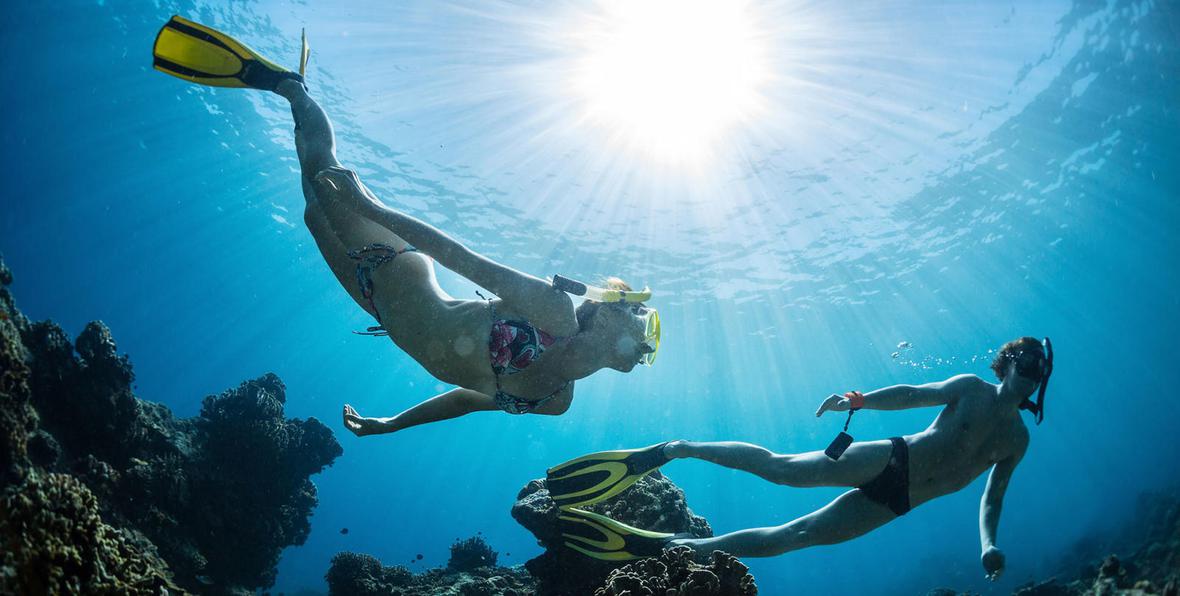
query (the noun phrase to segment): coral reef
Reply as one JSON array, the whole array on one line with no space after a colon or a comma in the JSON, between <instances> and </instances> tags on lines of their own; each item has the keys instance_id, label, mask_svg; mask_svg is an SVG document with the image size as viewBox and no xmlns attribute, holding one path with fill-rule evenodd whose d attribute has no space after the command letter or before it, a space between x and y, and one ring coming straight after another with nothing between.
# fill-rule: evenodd
<instances>
[{"instance_id":1,"label":"coral reef","mask_svg":"<svg viewBox=\"0 0 1180 596\"><path fill-rule=\"evenodd\" d=\"M18 593L44 592L26 571L34 564L64 592L135 592L160 586L160 578L170 578L181 588L204 593L249 593L273 583L280 550L307 540L310 513L317 503L316 490L308 478L333 462L343 451L328 428L314 419L288 419L284 417L285 387L272 373L205 400L199 417L178 420L167 407L137 399L131 390L134 376L128 357L119 355L110 331L100 322L89 323L74 342L53 322L31 322L18 311L7 287L13 276L0 261L0 429L0 498L5 505L0 533L5 559L0 575ZM37 540L21 538L27 514L45 521ZM63 535L56 532L81 532L87 539L64 556L56 544L72 544L74 534ZM37 495L58 495L68 505Z\"/></svg>"},{"instance_id":2,"label":"coral reef","mask_svg":"<svg viewBox=\"0 0 1180 596\"><path fill-rule=\"evenodd\" d=\"M0 594L161 594L166 589L177 590L166 574L167 566L159 559L150 543L145 544L103 522L99 514L97 498L77 479L71 475L33 472L28 474L24 482L5 491L0 507Z\"/></svg>"},{"instance_id":3,"label":"coral reef","mask_svg":"<svg viewBox=\"0 0 1180 596\"><path fill-rule=\"evenodd\" d=\"M1180 596L1180 489L1163 492L1152 492L1140 496L1135 517L1123 526L1122 536L1094 536L1093 540L1105 548L1112 544L1123 544L1124 556L1110 554L1100 560L1084 565L1075 580L1061 581L1056 577L1019 586L1014 592L1014 596L1143 596L1147 595ZM1084 545L1076 549L1083 554L1071 553L1060 565L1062 569L1077 567L1078 557L1086 557ZM945 587L927 592L927 596L956 596L956 592Z\"/></svg>"},{"instance_id":4,"label":"coral reef","mask_svg":"<svg viewBox=\"0 0 1180 596\"><path fill-rule=\"evenodd\" d=\"M433 569L415 575L402 566L385 567L375 558L369 555L345 552L336 555L326 576L331 596L434 596L438 595L473 596L532 596L536 593L533 579L521 567L507 568L484 564L460 570L453 567L455 547L452 546L452 559L447 568ZM481 538L477 537L456 543L468 546L460 547L461 561L472 562L471 554L493 552Z\"/></svg>"},{"instance_id":5,"label":"coral reef","mask_svg":"<svg viewBox=\"0 0 1180 596\"><path fill-rule=\"evenodd\" d=\"M1116 555L1108 555L1097 568L1096 575L1078 579L1067 584L1059 583L1056 578L1021 586L1014 592L1014 596L1144 596L1149 595L1180 596L1180 565L1169 568L1154 567L1152 561L1148 561L1146 566L1133 570L1126 567ZM1180 554L1174 543L1170 548L1156 543L1135 555L1150 557L1169 551L1166 556L1175 561Z\"/></svg>"},{"instance_id":6,"label":"coral reef","mask_svg":"<svg viewBox=\"0 0 1180 596\"><path fill-rule=\"evenodd\" d=\"M558 521L558 508L550 497L544 480L532 480L521 490L512 509L512 516L536 537L547 551L526 563L526 567L539 582L538 592L542 594L589 594L604 583L611 572L627 563L602 561L586 557L563 547ZM606 515L621 522L641 528L670 533L686 533L699 537L712 536L712 531L705 519L692 513L687 505L683 491L656 470L621 494L605 502L592 505L585 508Z\"/></svg>"},{"instance_id":7,"label":"coral reef","mask_svg":"<svg viewBox=\"0 0 1180 596\"><path fill-rule=\"evenodd\" d=\"M757 594L755 583L746 566L728 554L716 552L703 564L694 563L692 550L684 546L668 550L660 556L633 562L604 562L564 549L558 526L558 510L542 480L532 480L522 489L512 510L513 517L534 534L548 550L522 567L496 567L497 554L480 535L452 544L448 566L413 575L403 567L386 567L369 555L344 552L335 556L326 576L332 596L370 596L377 595L414 596L445 594L464 596L559 596L563 595L630 596L678 594L744 596ZM619 496L607 502L586 507L622 522L659 531L709 536L713 535L707 521L688 510L683 491L656 471Z\"/></svg>"},{"instance_id":8,"label":"coral reef","mask_svg":"<svg viewBox=\"0 0 1180 596\"><path fill-rule=\"evenodd\" d=\"M694 563L692 550L682 546L664 551L660 557L640 560L611 571L607 578L604 586L594 591L594 596L663 596L668 594L699 595L753 596L759 592L753 578L748 572L748 567L731 555L718 551L712 552L712 562L706 566Z\"/></svg>"},{"instance_id":9,"label":"coral reef","mask_svg":"<svg viewBox=\"0 0 1180 596\"><path fill-rule=\"evenodd\" d=\"M1124 556L1110 554L1100 561L1084 566L1078 579L1063 583L1055 578L1022 586L1014 593L1019 596L1134 596L1145 594L1158 594L1180 596L1180 491L1173 490L1165 492L1152 492L1140 496L1134 519L1124 526L1124 535L1115 540L1126 545ZM1069 560L1063 566L1076 564Z\"/></svg>"},{"instance_id":10,"label":"coral reef","mask_svg":"<svg viewBox=\"0 0 1180 596\"><path fill-rule=\"evenodd\" d=\"M191 530L206 529L193 535L196 549L208 559L204 574L235 584L253 587L272 585L282 547L303 544L310 532L309 515L318 502L315 487L307 477L319 472L343 452L328 428L316 420L287 420L282 416L286 389L276 375L268 374L215 397L206 397L196 422L195 455L189 463L189 499L175 503L186 507L181 522ZM223 548L226 543L236 545L233 549Z\"/></svg>"},{"instance_id":11,"label":"coral reef","mask_svg":"<svg viewBox=\"0 0 1180 596\"><path fill-rule=\"evenodd\" d=\"M469 571L481 567L495 567L498 559L498 553L491 548L482 537L477 536L464 540L457 540L450 548L450 556L447 566L447 570L458 571Z\"/></svg>"},{"instance_id":12,"label":"coral reef","mask_svg":"<svg viewBox=\"0 0 1180 596\"><path fill-rule=\"evenodd\" d=\"M393 591L406 586L412 581L412 573L403 566L384 567L378 559L369 555L349 552L342 552L333 557L330 568L325 577L329 586L330 595L372 596L396 593Z\"/></svg>"}]
</instances>

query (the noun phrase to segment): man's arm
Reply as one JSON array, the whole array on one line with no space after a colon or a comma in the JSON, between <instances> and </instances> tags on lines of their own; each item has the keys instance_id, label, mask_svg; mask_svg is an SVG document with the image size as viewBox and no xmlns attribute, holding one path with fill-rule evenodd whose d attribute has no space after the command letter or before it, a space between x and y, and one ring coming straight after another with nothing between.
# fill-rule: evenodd
<instances>
[{"instance_id":1,"label":"man's arm","mask_svg":"<svg viewBox=\"0 0 1180 596\"><path fill-rule=\"evenodd\" d=\"M980 506L979 520L982 560L988 579L995 580L1002 574L1005 562L1003 553L996 547L999 520L1002 511L1003 499L1013 472L1022 457L1027 443L1027 438L1017 453L1010 457L997 462L990 473Z\"/></svg>"},{"instance_id":2,"label":"man's arm","mask_svg":"<svg viewBox=\"0 0 1180 596\"><path fill-rule=\"evenodd\" d=\"M971 386L979 381L975 375L966 374L953 377L944 381L919 385L897 385L880 389L863 394L863 409L894 410L946 405L968 390ZM824 401L816 412L817 417L828 411L848 411L852 406L852 399L833 394Z\"/></svg>"}]
</instances>

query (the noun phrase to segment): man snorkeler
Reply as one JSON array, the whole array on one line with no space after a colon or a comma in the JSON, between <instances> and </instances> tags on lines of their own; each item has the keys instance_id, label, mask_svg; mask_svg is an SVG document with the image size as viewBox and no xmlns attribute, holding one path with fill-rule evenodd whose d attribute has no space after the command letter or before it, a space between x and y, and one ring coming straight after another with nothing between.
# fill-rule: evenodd
<instances>
[{"instance_id":1,"label":"man snorkeler","mask_svg":"<svg viewBox=\"0 0 1180 596\"><path fill-rule=\"evenodd\" d=\"M828 450L797 454L778 454L748 443L673 441L638 450L605 452L582 457L550 469L547 482L552 497L560 507L565 545L594 558L618 560L654 555L664 548L685 544L700 553L722 550L740 557L769 557L804 548L843 542L870 532L930 500L961 490L990 467L991 471L981 502L979 523L983 566L989 579L997 580L1005 568L1005 556L996 544L999 519L1007 486L1030 441L1019 410L1029 409L1040 424L1046 385L1052 370L1052 346L1047 337L1043 343L1028 336L1004 344L990 366L1000 382L996 385L968 373L935 384L892 386L862 394L854 391L826 398L815 413L817 417L829 411L851 413L862 409L889 410L944 406L929 428L916 434L879 441L855 442L844 432ZM685 537L637 529L576 507L610 498L669 460L692 457L755 474L774 483L797 487L853 487L823 508L779 526L742 530L710 538ZM1028 398L1040 387L1036 403Z\"/></svg>"}]
</instances>

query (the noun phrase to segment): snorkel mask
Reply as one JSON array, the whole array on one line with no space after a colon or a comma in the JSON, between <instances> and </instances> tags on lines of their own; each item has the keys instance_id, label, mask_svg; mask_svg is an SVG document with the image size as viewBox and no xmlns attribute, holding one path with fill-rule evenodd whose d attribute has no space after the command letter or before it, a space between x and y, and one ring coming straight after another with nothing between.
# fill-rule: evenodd
<instances>
[{"instance_id":1,"label":"snorkel mask","mask_svg":"<svg viewBox=\"0 0 1180 596\"><path fill-rule=\"evenodd\" d=\"M653 308L645 308L643 313L635 313L644 321L645 327L645 334L643 344L650 350L642 355L640 362L647 366L651 366L654 362L660 345L661 329L659 316L657 310Z\"/></svg>"},{"instance_id":2,"label":"snorkel mask","mask_svg":"<svg viewBox=\"0 0 1180 596\"><path fill-rule=\"evenodd\" d=\"M1035 415L1036 424L1039 425L1043 421L1044 413L1043 404L1048 382L1053 370L1053 353L1052 344L1049 338L1045 337L1042 343L1043 352L1023 352L1016 357L1016 373L1027 378L1039 380L1039 386L1037 399L1035 403L1027 399L1021 404L1021 409L1027 409Z\"/></svg>"},{"instance_id":3,"label":"snorkel mask","mask_svg":"<svg viewBox=\"0 0 1180 596\"><path fill-rule=\"evenodd\" d=\"M658 312L655 308L640 307L640 304L650 299L652 295L650 288L646 287L640 291L634 291L604 288L590 285L555 274L552 282L553 288L590 300L611 304L632 304L631 313L643 319L645 327L643 344L651 350L642 355L640 362L650 367L654 362L660 345L661 327Z\"/></svg>"}]
</instances>

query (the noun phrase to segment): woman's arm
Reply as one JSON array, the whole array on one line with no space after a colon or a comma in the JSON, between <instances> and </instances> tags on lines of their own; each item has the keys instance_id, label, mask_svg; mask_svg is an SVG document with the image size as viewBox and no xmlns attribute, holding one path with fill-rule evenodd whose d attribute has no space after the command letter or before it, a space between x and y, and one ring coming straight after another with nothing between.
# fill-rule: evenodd
<instances>
[{"instance_id":1,"label":"woman's arm","mask_svg":"<svg viewBox=\"0 0 1180 596\"><path fill-rule=\"evenodd\" d=\"M423 253L435 259L438 263L484 288L520 309L528 309L530 319L560 316L573 321L572 302L565 293L557 290L548 282L498 263L471 250L439 229L418 219L386 206L362 185L356 184L346 172L329 169L317 175L316 184L331 184L335 189L348 188L359 190L361 196L354 201L343 201L345 206L387 229Z\"/></svg>"},{"instance_id":2,"label":"woman's arm","mask_svg":"<svg viewBox=\"0 0 1180 596\"><path fill-rule=\"evenodd\" d=\"M863 409L896 410L945 405L949 403L969 388L976 378L974 375L965 374L956 376L944 381L919 385L897 385L880 389L863 394ZM848 397L833 394L824 400L816 413L817 417L828 411L848 411L852 406L852 400Z\"/></svg>"},{"instance_id":3,"label":"woman's arm","mask_svg":"<svg viewBox=\"0 0 1180 596\"><path fill-rule=\"evenodd\" d=\"M392 417L382 418L372 418L360 416L350 405L344 405L344 421L346 426L358 435L381 434L396 432L410 427L459 417L473 412L494 410L498 409L492 398L482 393L463 388L456 388L428 399Z\"/></svg>"}]
</instances>

